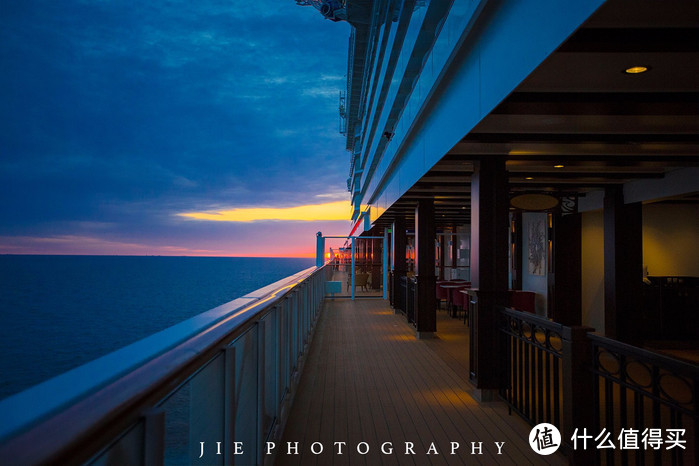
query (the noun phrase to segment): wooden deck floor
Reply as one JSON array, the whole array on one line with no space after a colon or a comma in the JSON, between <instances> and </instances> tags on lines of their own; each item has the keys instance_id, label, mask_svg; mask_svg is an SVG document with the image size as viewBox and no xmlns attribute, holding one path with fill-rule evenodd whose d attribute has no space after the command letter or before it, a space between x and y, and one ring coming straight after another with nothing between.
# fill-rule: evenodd
<instances>
[{"instance_id":1,"label":"wooden deck floor","mask_svg":"<svg viewBox=\"0 0 699 466\"><path fill-rule=\"evenodd\" d=\"M471 395L472 387L466 380L467 354L466 328L462 321L449 318L439 311L438 338L431 340L415 340L413 329L401 315L395 315L384 300L327 300L308 357L288 423L276 459L277 465L299 465L360 464L364 465L539 464L567 464L560 452L548 457L537 456L530 448L527 439L531 427L515 415L508 415L506 406L500 402L478 404ZM287 455L287 442L298 442L298 455ZM310 450L314 441L323 444L323 453L314 456ZM471 455L472 442L482 442L482 455ZM369 453L363 456L356 451L360 441L369 445ZM393 454L381 454L381 444L391 441ZM347 442L341 456L333 442ZM413 442L415 454L406 454L406 442ZM494 442L505 442L500 456ZM451 442L458 442L459 448L451 455ZM433 442L438 454L426 454Z\"/></svg>"}]
</instances>

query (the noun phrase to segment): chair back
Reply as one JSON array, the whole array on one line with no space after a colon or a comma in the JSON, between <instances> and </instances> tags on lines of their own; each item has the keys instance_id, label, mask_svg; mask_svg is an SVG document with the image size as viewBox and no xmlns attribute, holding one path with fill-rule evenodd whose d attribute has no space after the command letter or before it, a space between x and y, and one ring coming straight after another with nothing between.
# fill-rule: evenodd
<instances>
[{"instance_id":1,"label":"chair back","mask_svg":"<svg viewBox=\"0 0 699 466\"><path fill-rule=\"evenodd\" d=\"M536 312L536 307L535 303L536 293L530 291L510 290L510 307L514 309L535 314Z\"/></svg>"}]
</instances>

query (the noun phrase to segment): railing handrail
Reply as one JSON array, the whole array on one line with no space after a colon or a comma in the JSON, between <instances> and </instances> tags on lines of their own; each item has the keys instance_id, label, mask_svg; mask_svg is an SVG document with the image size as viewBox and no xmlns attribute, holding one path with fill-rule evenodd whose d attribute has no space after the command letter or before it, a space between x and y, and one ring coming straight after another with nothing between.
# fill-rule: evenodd
<instances>
[{"instance_id":1,"label":"railing handrail","mask_svg":"<svg viewBox=\"0 0 699 466\"><path fill-rule=\"evenodd\" d=\"M189 319L17 394L0 401L0 457L9 458L16 457L15 453L22 452L22 456L30 455L31 463L39 463L54 458L77 445L95 445L111 434L116 435L132 424L147 411L195 373L226 344L251 328L262 314L279 303L296 287L323 269L314 266Z\"/></svg>"},{"instance_id":2,"label":"railing handrail","mask_svg":"<svg viewBox=\"0 0 699 466\"><path fill-rule=\"evenodd\" d=\"M699 366L668 356L642 348L631 345L596 334L590 333L588 337L594 345L613 350L638 358L642 358L653 364L657 365L664 368L673 370L679 373L699 379Z\"/></svg>"},{"instance_id":3,"label":"railing handrail","mask_svg":"<svg viewBox=\"0 0 699 466\"><path fill-rule=\"evenodd\" d=\"M542 328L556 332L562 336L566 327L559 323L553 322L543 317L533 314L503 306L500 306L499 309L502 314L520 319L529 323L533 323Z\"/></svg>"}]
</instances>

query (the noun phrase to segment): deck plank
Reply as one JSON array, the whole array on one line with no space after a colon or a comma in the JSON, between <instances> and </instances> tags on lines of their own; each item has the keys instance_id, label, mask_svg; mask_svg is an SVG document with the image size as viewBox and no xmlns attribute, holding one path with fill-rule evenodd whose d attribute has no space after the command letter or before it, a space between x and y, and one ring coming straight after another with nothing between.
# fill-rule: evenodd
<instances>
[{"instance_id":1,"label":"deck plank","mask_svg":"<svg viewBox=\"0 0 699 466\"><path fill-rule=\"evenodd\" d=\"M356 300L339 299L326 301L315 335L276 460L277 465L386 465L529 464L567 464L561 453L545 457L537 456L526 442L530 427L516 415L510 415L502 402L478 403L473 397L474 389L467 379L468 350L467 329L462 320L450 319L443 311L439 312L437 339L416 341L414 330L401 315L395 315L384 300ZM300 455L286 455L286 443L299 441ZM483 455L471 455L471 442L483 442ZM321 442L325 450L319 456L310 452L312 442ZM389 455L381 454L381 444L391 441L394 452ZM359 454L356 446L361 442L366 442L371 449L367 455ZM405 442L414 442L415 455L405 454ZM343 456L338 454L334 442L347 442ZM450 442L460 442L456 455L450 455ZM507 442L498 456L494 441ZM432 443L437 447L438 455L425 454Z\"/></svg>"}]
</instances>

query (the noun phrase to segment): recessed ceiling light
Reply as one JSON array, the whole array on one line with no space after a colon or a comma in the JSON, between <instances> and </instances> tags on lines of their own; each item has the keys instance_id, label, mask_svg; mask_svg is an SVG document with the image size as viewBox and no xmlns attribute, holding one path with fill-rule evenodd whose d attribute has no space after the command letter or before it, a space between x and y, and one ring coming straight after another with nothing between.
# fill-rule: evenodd
<instances>
[{"instance_id":1,"label":"recessed ceiling light","mask_svg":"<svg viewBox=\"0 0 699 466\"><path fill-rule=\"evenodd\" d=\"M533 180L533 177L527 177L524 179L529 180Z\"/></svg>"},{"instance_id":2,"label":"recessed ceiling light","mask_svg":"<svg viewBox=\"0 0 699 466\"><path fill-rule=\"evenodd\" d=\"M624 70L625 73L630 74L636 74L643 73L649 70L649 67L641 66L634 66L628 68Z\"/></svg>"},{"instance_id":3,"label":"recessed ceiling light","mask_svg":"<svg viewBox=\"0 0 699 466\"><path fill-rule=\"evenodd\" d=\"M560 164L556 164L558 165L554 165L554 168L564 168L564 165Z\"/></svg>"}]
</instances>

